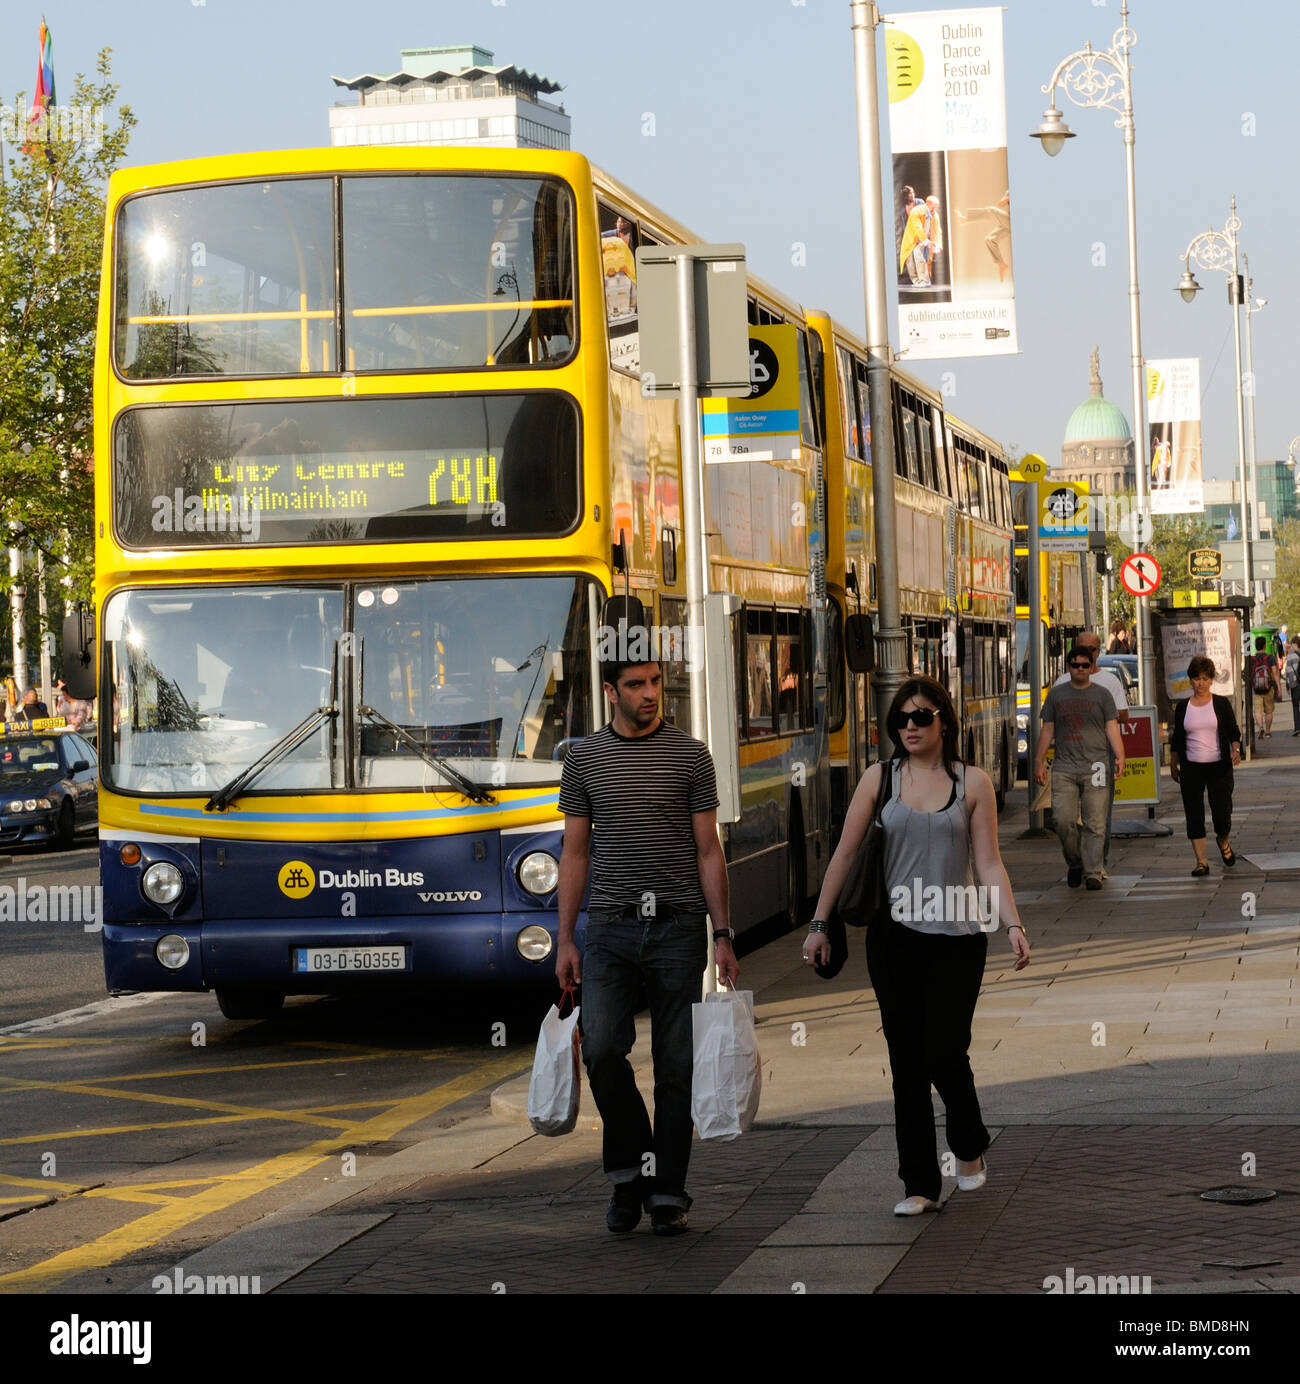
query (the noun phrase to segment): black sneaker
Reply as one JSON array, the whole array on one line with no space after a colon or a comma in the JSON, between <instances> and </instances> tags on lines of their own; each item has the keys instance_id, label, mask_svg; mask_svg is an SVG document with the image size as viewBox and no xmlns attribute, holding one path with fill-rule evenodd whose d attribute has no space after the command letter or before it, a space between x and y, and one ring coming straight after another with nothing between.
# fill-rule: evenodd
<instances>
[{"instance_id":1,"label":"black sneaker","mask_svg":"<svg viewBox=\"0 0 1300 1384\"><path fill-rule=\"evenodd\" d=\"M640 1222L643 1212L643 1189L641 1179L615 1184L614 1191L607 1209L606 1219L607 1229L613 1233L626 1233L635 1229Z\"/></svg>"},{"instance_id":2,"label":"black sneaker","mask_svg":"<svg viewBox=\"0 0 1300 1384\"><path fill-rule=\"evenodd\" d=\"M653 1233L662 1236L672 1236L684 1233L690 1229L686 1210L680 1207L669 1205L661 1205L651 1208L651 1220Z\"/></svg>"},{"instance_id":3,"label":"black sneaker","mask_svg":"<svg viewBox=\"0 0 1300 1384\"><path fill-rule=\"evenodd\" d=\"M1068 869L1067 878L1067 883L1068 887L1073 888L1079 887L1083 880L1083 871L1081 867L1072 867Z\"/></svg>"}]
</instances>

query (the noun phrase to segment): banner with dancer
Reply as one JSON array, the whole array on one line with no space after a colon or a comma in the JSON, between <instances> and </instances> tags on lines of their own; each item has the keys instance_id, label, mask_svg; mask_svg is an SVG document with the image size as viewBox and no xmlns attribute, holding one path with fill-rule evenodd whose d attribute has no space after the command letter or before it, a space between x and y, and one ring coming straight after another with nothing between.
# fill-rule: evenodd
<instances>
[{"instance_id":1,"label":"banner with dancer","mask_svg":"<svg viewBox=\"0 0 1300 1384\"><path fill-rule=\"evenodd\" d=\"M1017 353L1009 186L1006 149L1005 73L1001 8L905 13L886 18L886 59L894 191L895 266L899 293L899 353L907 360Z\"/></svg>"},{"instance_id":2,"label":"banner with dancer","mask_svg":"<svg viewBox=\"0 0 1300 1384\"><path fill-rule=\"evenodd\" d=\"M1183 514L1204 511L1200 406L1199 358L1146 361L1150 451L1149 488L1152 514Z\"/></svg>"}]
</instances>

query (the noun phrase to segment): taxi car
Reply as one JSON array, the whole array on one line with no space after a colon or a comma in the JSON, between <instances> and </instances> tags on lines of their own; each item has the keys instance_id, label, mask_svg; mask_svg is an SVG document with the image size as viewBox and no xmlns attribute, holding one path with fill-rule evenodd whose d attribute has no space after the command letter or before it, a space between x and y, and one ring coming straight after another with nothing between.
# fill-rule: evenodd
<instances>
[{"instance_id":1,"label":"taxi car","mask_svg":"<svg viewBox=\"0 0 1300 1384\"><path fill-rule=\"evenodd\" d=\"M0 845L42 843L65 848L72 845L77 832L97 829L97 756L94 748L82 735L66 729L58 717L26 724L5 721L0 738Z\"/></svg>"}]
</instances>

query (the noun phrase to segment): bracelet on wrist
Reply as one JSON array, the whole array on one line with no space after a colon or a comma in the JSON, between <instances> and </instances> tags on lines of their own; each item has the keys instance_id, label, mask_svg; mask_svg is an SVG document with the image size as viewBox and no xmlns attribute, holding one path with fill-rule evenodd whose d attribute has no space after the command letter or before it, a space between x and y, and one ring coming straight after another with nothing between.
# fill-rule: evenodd
<instances>
[{"instance_id":1,"label":"bracelet on wrist","mask_svg":"<svg viewBox=\"0 0 1300 1384\"><path fill-rule=\"evenodd\" d=\"M1019 923L1008 924L1007 927L1009 931L1013 928L1017 928L1027 937L1027 933L1023 925Z\"/></svg>"},{"instance_id":2,"label":"bracelet on wrist","mask_svg":"<svg viewBox=\"0 0 1300 1384\"><path fill-rule=\"evenodd\" d=\"M827 934L828 929L828 924L825 920L815 919L809 925L809 931L813 933Z\"/></svg>"}]
</instances>

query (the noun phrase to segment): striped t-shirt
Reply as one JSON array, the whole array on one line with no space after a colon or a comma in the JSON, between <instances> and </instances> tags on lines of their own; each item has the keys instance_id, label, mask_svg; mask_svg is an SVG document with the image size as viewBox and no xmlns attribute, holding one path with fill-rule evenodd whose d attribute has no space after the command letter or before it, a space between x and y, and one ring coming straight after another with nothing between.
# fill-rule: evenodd
<instances>
[{"instance_id":1,"label":"striped t-shirt","mask_svg":"<svg viewBox=\"0 0 1300 1384\"><path fill-rule=\"evenodd\" d=\"M702 912L706 907L699 877L691 814L718 807L714 767L706 746L665 721L653 733L635 738L620 736L610 724L572 746L564 760L559 799L560 812L592 819L590 908L642 907L649 893L657 904Z\"/></svg>"}]
</instances>

